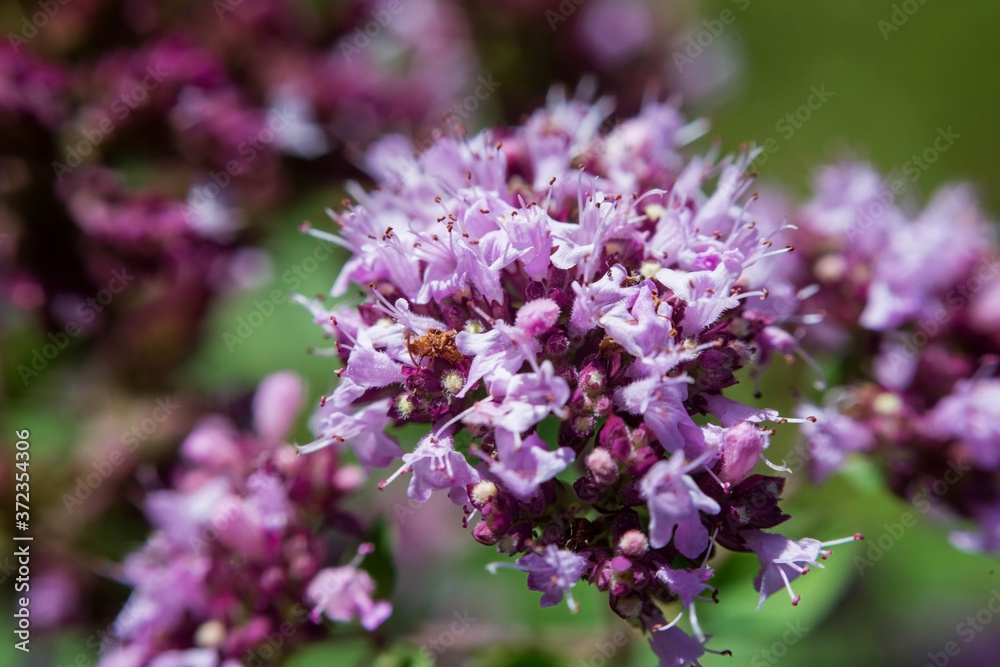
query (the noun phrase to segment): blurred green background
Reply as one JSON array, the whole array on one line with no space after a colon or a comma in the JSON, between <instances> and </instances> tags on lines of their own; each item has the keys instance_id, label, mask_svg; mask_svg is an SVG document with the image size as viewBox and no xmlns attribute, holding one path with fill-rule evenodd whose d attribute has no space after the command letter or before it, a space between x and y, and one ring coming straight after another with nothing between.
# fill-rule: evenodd
<instances>
[{"instance_id":1,"label":"blurred green background","mask_svg":"<svg viewBox=\"0 0 1000 667\"><path fill-rule=\"evenodd\" d=\"M847 0L835 3L782 0L716 0L699 3L703 20L717 19L727 8L737 17L707 49L719 48L721 43L732 47L744 65L738 93L720 106L697 109L710 115L729 148L751 139L760 143L773 136L781 146L760 169L762 177L805 190L814 165L849 154L870 160L884 171L901 168L912 156L930 148L940 128L950 128L961 137L916 182L924 197L940 183L960 179L978 184L986 206L994 215L1000 205L1000 136L995 127L1000 92L994 67L1000 62L1000 5L963 0L944 2L929 0L903 2ZM786 140L775 125L807 100L811 87L824 85L834 95Z\"/></svg>"},{"instance_id":2,"label":"blurred green background","mask_svg":"<svg viewBox=\"0 0 1000 667\"><path fill-rule=\"evenodd\" d=\"M705 52L729 53L742 63L730 93L697 103L690 115L708 115L726 150L735 150L742 142L776 140L778 148L758 169L763 182L778 183L797 194L806 193L814 166L848 155L870 160L884 172L899 170L915 155L932 146L940 128L950 128L961 137L920 175L909 195L923 202L936 186L952 180L972 181L993 218L1000 210L1000 134L995 127L1000 98L996 67L1000 62L1000 4L968 0L800 2L789 0L715 0L697 4L694 34L709 30ZM981 611L1000 584L996 560L959 553L947 543L949 526L891 497L868 464L857 462L821 489L790 482L786 510L795 517L782 532L827 540L863 531L867 542L839 547L824 572L814 572L794 585L804 600L796 609L779 593L758 612L751 582L758 566L753 556L733 556L717 563L721 605L700 604L698 616L714 650L732 650L732 657L706 655L704 665L909 665L920 667L954 640L960 652L946 659L949 665L1000 665L1000 618L993 619L966 644L958 624ZM492 577L482 569L495 555L466 537L451 555L412 573L421 580L397 579L397 592L407 588L428 592L425 598L399 600L388 631L419 631L421 621L466 612L479 620L465 638L472 642L485 627L502 627L508 640L467 663L478 667L656 665L644 642L609 611L605 596L579 585L576 594L583 612L573 617L566 608L539 609L538 594L525 589L522 573L504 570ZM180 373L197 387L249 387L269 373L287 367L308 377L314 396L327 388L333 362L306 354L306 346L322 343L306 312L292 305L282 306L243 344L230 351L224 339L267 293L282 287L281 274L310 254L314 243L296 233L301 220L322 224L325 208L343 196L331 188L280 214L272 226L282 230L267 242L274 261L273 279L255 292L231 297L214 310L199 353ZM38 424L34 439L72 446L74 425L39 419L46 395L71 378L53 368L24 399L4 409L3 428L27 421ZM315 648L290 663L297 666L404 665L413 651L395 647L379 658L348 641ZM790 134L781 120L805 103L815 85L833 94ZM765 398L771 405L788 401L788 371L776 367L766 374ZM327 292L342 256L334 256L306 280L302 292ZM59 639L54 664L73 665L88 634L82 631ZM891 546L860 574L854 556L867 556L880 537ZM907 511L917 516L917 525L890 539L884 537ZM6 640L0 647L0 664L27 664ZM602 651L620 630L628 638L606 663ZM736 18L719 30L715 22L726 10ZM438 665L455 664L457 651L442 653ZM448 521L448 508L418 510ZM794 433L789 429L781 446L788 447ZM370 498L355 501L363 509Z\"/></svg>"}]
</instances>

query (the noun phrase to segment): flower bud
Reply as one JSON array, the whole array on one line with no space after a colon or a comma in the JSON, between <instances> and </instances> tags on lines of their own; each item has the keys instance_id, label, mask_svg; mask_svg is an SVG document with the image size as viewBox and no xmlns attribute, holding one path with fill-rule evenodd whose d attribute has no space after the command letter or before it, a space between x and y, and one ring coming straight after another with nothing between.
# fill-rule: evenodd
<instances>
[{"instance_id":1,"label":"flower bud","mask_svg":"<svg viewBox=\"0 0 1000 667\"><path fill-rule=\"evenodd\" d=\"M610 396L606 395L600 395L592 405L592 410L595 416L600 417L605 417L610 414L613 406L613 402Z\"/></svg>"},{"instance_id":2,"label":"flower bud","mask_svg":"<svg viewBox=\"0 0 1000 667\"><path fill-rule=\"evenodd\" d=\"M597 447L586 457L585 462L587 468L590 472L595 482L601 486L609 486L615 483L618 478L618 467L611 455L605 448Z\"/></svg>"},{"instance_id":3,"label":"flower bud","mask_svg":"<svg viewBox=\"0 0 1000 667\"><path fill-rule=\"evenodd\" d=\"M639 557L646 553L649 545L647 536L642 531L632 529L624 533L619 540L618 546L620 551L626 556L633 557Z\"/></svg>"},{"instance_id":4,"label":"flower bud","mask_svg":"<svg viewBox=\"0 0 1000 667\"><path fill-rule=\"evenodd\" d=\"M496 544L499 539L490 526L488 521L483 520L479 522L474 528L472 532L473 538L478 542L487 546L492 546Z\"/></svg>"},{"instance_id":5,"label":"flower bud","mask_svg":"<svg viewBox=\"0 0 1000 667\"><path fill-rule=\"evenodd\" d=\"M590 476L581 476L573 485L574 491L579 499L584 502L592 504L601 501L605 494L604 488L594 483Z\"/></svg>"},{"instance_id":6,"label":"flower bud","mask_svg":"<svg viewBox=\"0 0 1000 667\"><path fill-rule=\"evenodd\" d=\"M569 347L569 340L565 335L558 333L548 337L545 342L545 350L547 354L555 357L559 357L565 354Z\"/></svg>"},{"instance_id":7,"label":"flower bud","mask_svg":"<svg viewBox=\"0 0 1000 667\"><path fill-rule=\"evenodd\" d=\"M555 302L547 298L542 298L525 303L518 311L515 321L516 326L529 336L538 336L554 326L560 316L560 309Z\"/></svg>"},{"instance_id":8,"label":"flower bud","mask_svg":"<svg viewBox=\"0 0 1000 667\"><path fill-rule=\"evenodd\" d=\"M606 387L606 376L603 370L593 364L587 364L580 372L578 378L578 383L581 390L584 394L590 398L595 398L604 392Z\"/></svg>"}]
</instances>

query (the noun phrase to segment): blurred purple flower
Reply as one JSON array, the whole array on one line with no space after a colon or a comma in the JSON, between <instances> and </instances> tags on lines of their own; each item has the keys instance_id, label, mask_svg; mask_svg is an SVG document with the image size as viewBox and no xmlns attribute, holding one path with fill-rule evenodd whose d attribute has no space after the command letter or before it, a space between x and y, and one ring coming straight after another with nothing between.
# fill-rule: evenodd
<instances>
[{"instance_id":1,"label":"blurred purple flower","mask_svg":"<svg viewBox=\"0 0 1000 667\"><path fill-rule=\"evenodd\" d=\"M282 600L302 600L316 605L312 617L317 622L322 611L332 620L347 622L359 615L365 628L374 629L392 610L387 602L371 600L374 585L369 575L357 568L361 555L371 553L371 545L363 545L356 560L343 567L321 567L337 557L329 553L324 532L316 530L317 521L356 533L360 522L337 507L338 501L357 486L330 449L306 460L285 443L305 397L301 379L287 372L266 377L253 398L255 432L239 432L221 417L208 417L195 428L182 447L183 460L170 489L149 493L145 509L155 528L145 547L125 558L120 577L134 588L115 625L121 646L104 656L101 664L227 664L264 640L271 628L300 619ZM299 641L307 641L310 633L302 632Z\"/></svg>"}]
</instances>

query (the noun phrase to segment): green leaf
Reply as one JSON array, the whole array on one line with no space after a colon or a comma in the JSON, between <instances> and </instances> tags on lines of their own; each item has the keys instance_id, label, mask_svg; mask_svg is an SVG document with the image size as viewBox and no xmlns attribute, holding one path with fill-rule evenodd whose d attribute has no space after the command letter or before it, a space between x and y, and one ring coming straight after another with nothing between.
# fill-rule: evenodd
<instances>
[{"instance_id":1,"label":"green leaf","mask_svg":"<svg viewBox=\"0 0 1000 667\"><path fill-rule=\"evenodd\" d=\"M329 345L307 311L288 298L295 293L311 296L327 293L347 256L346 251L298 232L302 220L323 218L323 207L338 199L335 191L317 192L277 215L280 219L267 221L267 226L279 231L268 239L267 248L272 260L273 274L269 282L252 291L230 294L218 301L206 322L206 333L195 355L184 367L184 380L200 386L216 386L232 383L251 386L270 373L283 369L293 370L305 376L313 388L321 392L331 385L333 371L340 365L335 359L311 357L306 350L311 346L324 347Z\"/></svg>"},{"instance_id":2,"label":"green leaf","mask_svg":"<svg viewBox=\"0 0 1000 667\"><path fill-rule=\"evenodd\" d=\"M475 663L476 667L564 667L565 662L551 653L539 648L516 648L507 646L494 649L485 654Z\"/></svg>"},{"instance_id":3,"label":"green leaf","mask_svg":"<svg viewBox=\"0 0 1000 667\"><path fill-rule=\"evenodd\" d=\"M375 598L382 599L389 598L394 590L396 575L395 565L392 556L393 552L390 540L390 532L385 517L379 517L375 522L365 537L366 541L375 545L375 551L366 557L362 563L361 568L368 572L376 583Z\"/></svg>"},{"instance_id":4,"label":"green leaf","mask_svg":"<svg viewBox=\"0 0 1000 667\"><path fill-rule=\"evenodd\" d=\"M372 663L364 659L371 653L367 641L360 639L345 641L333 641L313 644L297 652L284 662L285 667L367 667Z\"/></svg>"},{"instance_id":5,"label":"green leaf","mask_svg":"<svg viewBox=\"0 0 1000 667\"><path fill-rule=\"evenodd\" d=\"M407 643L397 643L388 650L377 656L371 667L434 667L434 661L430 654L415 645Z\"/></svg>"}]
</instances>

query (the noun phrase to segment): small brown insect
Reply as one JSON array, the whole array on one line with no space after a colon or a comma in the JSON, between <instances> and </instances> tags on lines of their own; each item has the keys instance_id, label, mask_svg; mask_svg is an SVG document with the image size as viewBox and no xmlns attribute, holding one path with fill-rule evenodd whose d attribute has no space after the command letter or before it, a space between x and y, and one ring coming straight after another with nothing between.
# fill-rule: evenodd
<instances>
[{"instance_id":1,"label":"small brown insect","mask_svg":"<svg viewBox=\"0 0 1000 667\"><path fill-rule=\"evenodd\" d=\"M643 276L635 274L630 274L625 277L622 282L620 286L623 287L631 287L635 286L639 284L643 281Z\"/></svg>"},{"instance_id":2,"label":"small brown insect","mask_svg":"<svg viewBox=\"0 0 1000 667\"><path fill-rule=\"evenodd\" d=\"M625 351L620 344L608 335L605 335L599 343L599 355L603 358L611 357Z\"/></svg>"},{"instance_id":3,"label":"small brown insect","mask_svg":"<svg viewBox=\"0 0 1000 667\"><path fill-rule=\"evenodd\" d=\"M413 338L411 332L405 333L405 344L415 365L418 365L416 359L428 358L432 359L441 358L454 365L465 357L457 348L455 342L457 333L454 329L446 332L431 327L424 336Z\"/></svg>"},{"instance_id":4,"label":"small brown insect","mask_svg":"<svg viewBox=\"0 0 1000 667\"><path fill-rule=\"evenodd\" d=\"M567 548L573 550L587 547L592 539L597 536L597 531L595 527L591 522L584 518L576 518L571 521L572 529L572 535L567 544Z\"/></svg>"}]
</instances>

